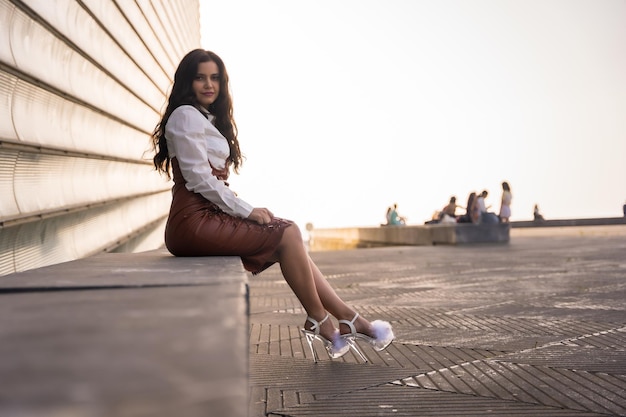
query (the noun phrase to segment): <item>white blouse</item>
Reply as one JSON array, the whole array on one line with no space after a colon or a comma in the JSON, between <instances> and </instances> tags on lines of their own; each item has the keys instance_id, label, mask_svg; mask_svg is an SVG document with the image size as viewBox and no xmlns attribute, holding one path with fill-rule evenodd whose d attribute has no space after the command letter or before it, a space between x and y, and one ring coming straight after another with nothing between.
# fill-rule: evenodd
<instances>
[{"instance_id":1,"label":"white blouse","mask_svg":"<svg viewBox=\"0 0 626 417\"><path fill-rule=\"evenodd\" d=\"M169 156L177 159L182 175L186 182L186 188L190 191L198 193L227 213L238 217L247 218L252 211L253 207L236 196L223 181L212 174L212 166L219 170L224 169L226 165L226 161L230 154L230 150L227 140L212 123L214 116L209 115L209 120L203 116L198 109L190 105L184 105L175 109L170 116L165 127L165 134Z\"/></svg>"}]
</instances>

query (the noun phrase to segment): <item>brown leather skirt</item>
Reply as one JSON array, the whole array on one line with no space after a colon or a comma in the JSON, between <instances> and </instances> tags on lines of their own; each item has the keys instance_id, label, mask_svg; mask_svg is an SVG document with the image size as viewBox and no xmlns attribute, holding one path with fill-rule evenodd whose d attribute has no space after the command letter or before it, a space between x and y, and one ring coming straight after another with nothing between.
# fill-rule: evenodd
<instances>
[{"instance_id":1,"label":"brown leather skirt","mask_svg":"<svg viewBox=\"0 0 626 417\"><path fill-rule=\"evenodd\" d=\"M227 214L216 205L198 194L187 190L177 162L175 157L172 161L174 184L172 191L173 198L165 232L165 243L168 250L175 256L241 256L244 268L254 274L258 274L273 264L272 257L282 237L285 228L293 224L291 221L275 217L271 223L264 225L245 219Z\"/></svg>"}]
</instances>

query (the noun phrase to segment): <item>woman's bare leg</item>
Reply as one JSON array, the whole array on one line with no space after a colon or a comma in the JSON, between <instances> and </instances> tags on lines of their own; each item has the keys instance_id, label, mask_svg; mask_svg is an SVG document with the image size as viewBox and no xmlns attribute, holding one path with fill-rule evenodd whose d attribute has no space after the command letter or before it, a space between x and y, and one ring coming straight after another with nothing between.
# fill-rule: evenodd
<instances>
[{"instance_id":1,"label":"woman's bare leg","mask_svg":"<svg viewBox=\"0 0 626 417\"><path fill-rule=\"evenodd\" d=\"M351 321L357 313L343 301L338 295L313 261L307 254L319 297L326 310L338 319ZM370 323L364 318L359 316L355 323L355 327L358 332L373 336ZM349 333L350 329L347 325L341 324L341 333Z\"/></svg>"},{"instance_id":2,"label":"woman's bare leg","mask_svg":"<svg viewBox=\"0 0 626 417\"><path fill-rule=\"evenodd\" d=\"M313 271L311 268L310 259L305 249L300 231L296 225L291 225L284 230L283 236L276 252L276 259L280 264L281 270L286 281L306 311L309 316L319 322L326 316L326 310L318 294ZM334 326L329 319L320 327L320 333L329 340L331 340L335 330ZM311 323L306 323L307 328L311 327Z\"/></svg>"}]
</instances>

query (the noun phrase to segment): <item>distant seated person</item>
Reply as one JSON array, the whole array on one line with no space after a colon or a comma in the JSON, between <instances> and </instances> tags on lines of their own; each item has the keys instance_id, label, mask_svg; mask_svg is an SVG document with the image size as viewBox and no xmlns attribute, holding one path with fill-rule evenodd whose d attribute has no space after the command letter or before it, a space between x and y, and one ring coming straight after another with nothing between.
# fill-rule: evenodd
<instances>
[{"instance_id":1,"label":"distant seated person","mask_svg":"<svg viewBox=\"0 0 626 417\"><path fill-rule=\"evenodd\" d=\"M396 203L392 206L394 207L389 207L387 213L387 225L405 225L406 223L406 219L398 214L397 207L397 203Z\"/></svg>"},{"instance_id":2,"label":"distant seated person","mask_svg":"<svg viewBox=\"0 0 626 417\"><path fill-rule=\"evenodd\" d=\"M539 208L537 204L535 204L533 213L535 222L540 222L545 221L544 217L540 214Z\"/></svg>"},{"instance_id":3,"label":"distant seated person","mask_svg":"<svg viewBox=\"0 0 626 417\"><path fill-rule=\"evenodd\" d=\"M472 222L476 224L494 224L499 223L499 219L496 214L488 211L491 206L486 206L485 200L488 195L488 190L483 190L476 198L473 205L472 210Z\"/></svg>"},{"instance_id":4,"label":"distant seated person","mask_svg":"<svg viewBox=\"0 0 626 417\"><path fill-rule=\"evenodd\" d=\"M424 222L426 223L423 223L428 225L432 224L437 224L439 223L442 216L442 212L438 210L435 210L430 220Z\"/></svg>"},{"instance_id":5,"label":"distant seated person","mask_svg":"<svg viewBox=\"0 0 626 417\"><path fill-rule=\"evenodd\" d=\"M471 219L472 223L476 224L480 224L482 217L482 213L487 211L485 204L485 199L488 194L487 190L483 190L480 194L477 194L472 204L471 209Z\"/></svg>"},{"instance_id":6,"label":"distant seated person","mask_svg":"<svg viewBox=\"0 0 626 417\"><path fill-rule=\"evenodd\" d=\"M475 192L471 192L468 197L466 208L466 212L465 214L460 216L457 220L457 222L462 223L471 223L472 221L472 209L474 206L474 202L476 198L476 194Z\"/></svg>"},{"instance_id":7,"label":"distant seated person","mask_svg":"<svg viewBox=\"0 0 626 417\"><path fill-rule=\"evenodd\" d=\"M443 209L440 214L439 222L444 223L456 223L457 220L456 211L457 208L461 208L463 207L456 204L456 197L452 196L449 201L449 202Z\"/></svg>"}]
</instances>

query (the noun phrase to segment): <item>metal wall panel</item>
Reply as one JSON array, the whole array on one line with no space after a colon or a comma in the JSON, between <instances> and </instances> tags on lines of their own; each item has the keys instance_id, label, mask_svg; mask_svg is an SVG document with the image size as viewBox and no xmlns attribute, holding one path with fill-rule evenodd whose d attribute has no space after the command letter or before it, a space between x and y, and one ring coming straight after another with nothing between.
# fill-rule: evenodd
<instances>
[{"instance_id":1,"label":"metal wall panel","mask_svg":"<svg viewBox=\"0 0 626 417\"><path fill-rule=\"evenodd\" d=\"M153 6L153 1L149 0L135 0L144 15L154 29L155 34L167 56L178 56L182 58L181 52L176 50L173 45L170 36L171 31L167 29L164 22L160 20ZM174 65L177 65L178 61L174 59ZM190 2L189 7L193 6Z\"/></svg>"},{"instance_id":2,"label":"metal wall panel","mask_svg":"<svg viewBox=\"0 0 626 417\"><path fill-rule=\"evenodd\" d=\"M6 0L2 0L0 3L0 61L5 62L12 62L12 58L9 39L10 24L15 7Z\"/></svg>"},{"instance_id":3,"label":"metal wall panel","mask_svg":"<svg viewBox=\"0 0 626 417\"><path fill-rule=\"evenodd\" d=\"M163 242L163 235L167 219L160 219L156 224L152 224L143 231L134 236L119 246L109 251L109 252L118 253L139 252L151 250L155 249L154 244L155 241ZM164 247L163 243L160 247Z\"/></svg>"},{"instance_id":4,"label":"metal wall panel","mask_svg":"<svg viewBox=\"0 0 626 417\"><path fill-rule=\"evenodd\" d=\"M169 185L153 172L152 167L144 164L134 164L112 161L20 152L15 164L14 181L14 194L20 214L25 215L58 210L67 207L73 207L118 199L125 197L169 190Z\"/></svg>"},{"instance_id":5,"label":"metal wall panel","mask_svg":"<svg viewBox=\"0 0 626 417\"><path fill-rule=\"evenodd\" d=\"M13 217L19 215L19 209L15 197L13 185L13 181L17 156L17 152L0 152L0 218Z\"/></svg>"},{"instance_id":6,"label":"metal wall panel","mask_svg":"<svg viewBox=\"0 0 626 417\"><path fill-rule=\"evenodd\" d=\"M145 48L141 48L141 43L136 34L113 3L98 1L99 9L106 9L107 20L103 22L96 21L90 13L73 0L58 0L54 2L38 0L26 0L26 4L49 24L66 37L72 40L80 50L109 72L138 97L147 102L153 109L158 111L165 95L150 78L146 77L141 68L133 60L132 55L127 55L120 45L126 49L136 46L133 51L138 54L142 51L146 53ZM114 30L121 33L119 44L109 36L109 32L102 27L100 22L106 27L108 23L115 23ZM160 78L161 88L166 86Z\"/></svg>"},{"instance_id":7,"label":"metal wall panel","mask_svg":"<svg viewBox=\"0 0 626 417\"><path fill-rule=\"evenodd\" d=\"M174 16L166 12L163 2L158 0L150 2L159 20L164 27L176 27L180 25L174 21ZM171 44L173 49L177 55L181 55L185 53L185 49L181 40L180 32L172 31L165 31L164 34Z\"/></svg>"},{"instance_id":8,"label":"metal wall panel","mask_svg":"<svg viewBox=\"0 0 626 417\"><path fill-rule=\"evenodd\" d=\"M35 86L20 80L14 87L13 91L7 91L11 96L10 112L6 117L14 127L18 142L69 150L74 149L69 129L70 125L67 121L71 120L71 103ZM5 116L3 111L2 116L4 121Z\"/></svg>"},{"instance_id":9,"label":"metal wall panel","mask_svg":"<svg viewBox=\"0 0 626 417\"><path fill-rule=\"evenodd\" d=\"M20 143L39 145L57 149L68 150L95 155L137 160L141 159L150 145L149 135L86 107L77 104L26 82L20 81L11 92L0 88L0 94L10 94L7 102L11 103L7 116L15 129L17 138ZM0 117L5 121L5 109L0 106Z\"/></svg>"},{"instance_id":10,"label":"metal wall panel","mask_svg":"<svg viewBox=\"0 0 626 417\"><path fill-rule=\"evenodd\" d=\"M10 115L12 104L12 93L18 80L17 77L4 73L0 71L0 140L4 140L17 141L17 136Z\"/></svg>"},{"instance_id":11,"label":"metal wall panel","mask_svg":"<svg viewBox=\"0 0 626 417\"><path fill-rule=\"evenodd\" d=\"M134 55L137 61L156 71L160 69L169 82L161 81L157 81L159 77L154 75L153 79L162 85L169 85L173 80L174 73L178 62L175 62L175 57L167 54L158 38L155 28L151 25L135 1L118 1L117 5L128 20L142 41L146 48L145 53L153 57L160 57L160 59L155 59L156 66L148 64L139 58L139 54Z\"/></svg>"},{"instance_id":12,"label":"metal wall panel","mask_svg":"<svg viewBox=\"0 0 626 417\"><path fill-rule=\"evenodd\" d=\"M6 254L0 257L0 268L7 268L0 271L2 275L85 257L116 247L118 242L126 236L148 224L156 222L162 218L162 213L154 208L167 205L171 198L169 193L158 194L93 208L89 210L7 228L0 235L0 253Z\"/></svg>"},{"instance_id":13,"label":"metal wall panel","mask_svg":"<svg viewBox=\"0 0 626 417\"><path fill-rule=\"evenodd\" d=\"M5 225L13 223L18 219L33 216L49 216L68 209L74 209L114 200L153 193L169 191L170 184L154 173L152 167L145 164L114 161L25 152L13 150L1 149L0 154L0 218Z\"/></svg>"},{"instance_id":14,"label":"metal wall panel","mask_svg":"<svg viewBox=\"0 0 626 417\"><path fill-rule=\"evenodd\" d=\"M156 174L151 164L150 137L163 109L176 66L184 54L200 45L199 0L0 0L0 275L71 260L103 251L127 251L148 250L163 246L163 232L171 198L170 183Z\"/></svg>"},{"instance_id":15,"label":"metal wall panel","mask_svg":"<svg viewBox=\"0 0 626 417\"><path fill-rule=\"evenodd\" d=\"M151 108L106 73L41 25L28 17L24 12L16 10L10 23L10 46L13 53L14 66L22 72L99 109L129 123L141 130L149 133L153 128L153 122L158 119L158 111ZM59 65L50 65L51 61Z\"/></svg>"},{"instance_id":16,"label":"metal wall panel","mask_svg":"<svg viewBox=\"0 0 626 417\"><path fill-rule=\"evenodd\" d=\"M18 227L0 230L0 276L8 274L17 271L15 264L15 254L13 241L15 242L18 230Z\"/></svg>"}]
</instances>

